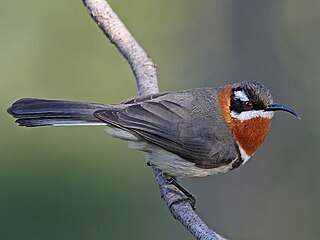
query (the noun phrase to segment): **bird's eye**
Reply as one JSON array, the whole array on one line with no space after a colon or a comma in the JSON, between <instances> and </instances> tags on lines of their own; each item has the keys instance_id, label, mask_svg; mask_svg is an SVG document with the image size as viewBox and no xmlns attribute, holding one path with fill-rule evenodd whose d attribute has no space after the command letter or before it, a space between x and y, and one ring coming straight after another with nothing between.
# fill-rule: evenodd
<instances>
[{"instance_id":1,"label":"bird's eye","mask_svg":"<svg viewBox=\"0 0 320 240\"><path fill-rule=\"evenodd\" d=\"M253 103L250 101L246 101L242 103L244 104L243 105L244 109L249 110L251 110L253 107Z\"/></svg>"}]
</instances>

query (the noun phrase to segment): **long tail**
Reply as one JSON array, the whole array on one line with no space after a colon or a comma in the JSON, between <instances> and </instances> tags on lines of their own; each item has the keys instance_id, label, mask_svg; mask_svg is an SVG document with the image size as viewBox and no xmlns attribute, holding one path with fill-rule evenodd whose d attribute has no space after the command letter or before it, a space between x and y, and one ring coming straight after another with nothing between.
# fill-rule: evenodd
<instances>
[{"instance_id":1,"label":"long tail","mask_svg":"<svg viewBox=\"0 0 320 240\"><path fill-rule=\"evenodd\" d=\"M31 98L24 98L16 101L7 111L10 114L15 118L17 118L16 122L21 126L31 127L48 126L58 126L81 125L106 125L106 124L92 115L95 111L107 108L108 105L99 104L91 103L85 103L73 101L52 100Z\"/></svg>"}]
</instances>

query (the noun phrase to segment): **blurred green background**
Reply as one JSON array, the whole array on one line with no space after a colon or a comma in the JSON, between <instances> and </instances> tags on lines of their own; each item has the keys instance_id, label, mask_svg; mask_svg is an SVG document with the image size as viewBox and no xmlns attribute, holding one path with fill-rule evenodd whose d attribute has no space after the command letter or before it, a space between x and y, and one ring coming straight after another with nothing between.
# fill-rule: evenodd
<instances>
[{"instance_id":1,"label":"blurred green background","mask_svg":"<svg viewBox=\"0 0 320 240\"><path fill-rule=\"evenodd\" d=\"M193 239L191 235L172 217L161 199L152 171L146 166L143 154L129 149L126 143L105 135L102 127L70 127L30 129L17 127L6 111L13 101L22 97L35 97L76 100L106 103L114 103L137 95L136 85L128 64L103 35L88 15L81 1L11 0L2 0L0 11L0 91L1 95L0 144L0 239L95 239ZM285 113L276 114L270 134L263 146L246 166L226 174L200 179L183 180L183 185L197 196L197 213L217 232L231 239L319 239L320 233L319 143L320 41L320 1L277 0L261 1L210 0L194 1L145 0L137 1L112 0L110 3L129 29L158 65L159 83L162 91L208 86L218 86L243 80L257 80L269 86L276 101L294 108L303 116L301 122Z\"/></svg>"}]
</instances>

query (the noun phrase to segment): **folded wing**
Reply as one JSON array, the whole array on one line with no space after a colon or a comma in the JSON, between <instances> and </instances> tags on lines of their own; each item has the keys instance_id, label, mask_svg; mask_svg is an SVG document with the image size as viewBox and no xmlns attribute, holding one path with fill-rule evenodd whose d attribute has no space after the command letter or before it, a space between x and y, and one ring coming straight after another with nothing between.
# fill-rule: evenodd
<instances>
[{"instance_id":1,"label":"folded wing","mask_svg":"<svg viewBox=\"0 0 320 240\"><path fill-rule=\"evenodd\" d=\"M206 168L211 168L218 167L227 163L234 159L226 159L226 153L223 148L223 142L217 135L217 129L221 126L215 126L210 115L205 116L200 119L194 119L186 107L179 103L167 100L161 100L159 101L153 101L139 102L121 109L105 109L94 112L94 116L110 125L127 130L138 135L149 142L176 154L187 160L194 162L201 167Z\"/></svg>"}]
</instances>

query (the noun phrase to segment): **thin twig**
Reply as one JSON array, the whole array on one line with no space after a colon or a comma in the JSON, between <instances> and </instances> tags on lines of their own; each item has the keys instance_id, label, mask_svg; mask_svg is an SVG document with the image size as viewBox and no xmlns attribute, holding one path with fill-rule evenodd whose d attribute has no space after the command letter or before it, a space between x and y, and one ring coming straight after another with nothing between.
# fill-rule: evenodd
<instances>
[{"instance_id":1,"label":"thin twig","mask_svg":"<svg viewBox=\"0 0 320 240\"><path fill-rule=\"evenodd\" d=\"M90 15L103 32L108 38L118 49L127 60L131 67L137 83L139 95L145 95L159 92L156 71L156 66L144 50L137 42L105 0L82 0ZM172 185L168 183L161 170L153 166L153 170L160 189L161 195L173 216L183 224L197 239L206 240L221 240L225 239L210 229L199 217L194 211L190 203L186 200L186 196L180 191Z\"/></svg>"},{"instance_id":2,"label":"thin twig","mask_svg":"<svg viewBox=\"0 0 320 240\"><path fill-rule=\"evenodd\" d=\"M205 240L227 240L222 237L209 228L199 216L195 212L190 204L186 201L186 196L181 192L174 188L172 185L168 184L166 179L163 175L161 170L153 168L157 182L158 182L162 198L163 198L167 206L170 207L170 211L174 218L180 221L189 231L192 234L198 239Z\"/></svg>"},{"instance_id":3,"label":"thin twig","mask_svg":"<svg viewBox=\"0 0 320 240\"><path fill-rule=\"evenodd\" d=\"M156 66L151 59L144 50L138 43L127 29L107 2L102 0L83 0L84 4L88 11L91 16L103 32L113 44L117 47L120 52L127 60L135 76L137 84L139 95L143 95L155 93L159 92L156 70Z\"/></svg>"}]
</instances>

